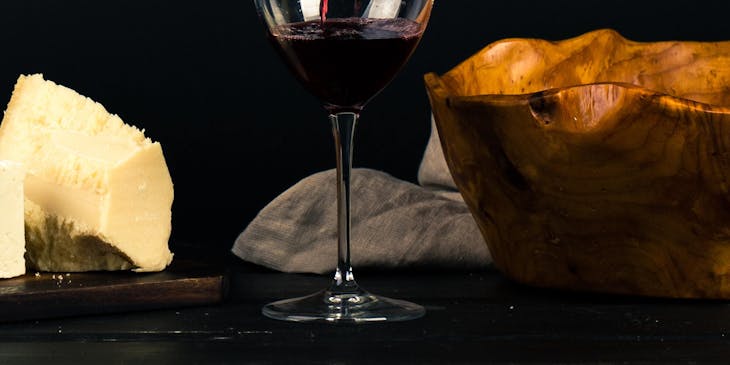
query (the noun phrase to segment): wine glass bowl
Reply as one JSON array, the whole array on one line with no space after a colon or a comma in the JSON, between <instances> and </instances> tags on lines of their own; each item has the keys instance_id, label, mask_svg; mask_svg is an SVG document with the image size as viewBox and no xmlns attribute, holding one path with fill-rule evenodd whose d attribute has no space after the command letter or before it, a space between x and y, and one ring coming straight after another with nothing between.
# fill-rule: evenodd
<instances>
[{"instance_id":1,"label":"wine glass bowl","mask_svg":"<svg viewBox=\"0 0 730 365\"><path fill-rule=\"evenodd\" d=\"M331 112L359 110L388 84L409 59L420 40L430 13L432 0L403 1L399 0L342 1L329 0L326 14L312 11L326 6L315 7L314 4L325 4L327 0L256 0L261 16L265 23L268 37L288 67L306 89L324 104L325 108ZM297 3L300 9L292 8Z\"/></svg>"},{"instance_id":2,"label":"wine glass bowl","mask_svg":"<svg viewBox=\"0 0 730 365\"><path fill-rule=\"evenodd\" d=\"M267 304L261 310L269 318L292 321L316 321L342 323L357 323L379 321L399 321L419 318L425 314L425 309L418 304L371 294L356 283L350 261L350 176L354 131L362 110L381 90L385 88L405 65L420 41L427 26L434 0L254 0L259 17L264 25L265 34L280 57L303 87L320 101L322 107L329 115L335 143L337 170L337 210L338 252L336 269L330 286L308 296L281 300Z\"/></svg>"}]
</instances>

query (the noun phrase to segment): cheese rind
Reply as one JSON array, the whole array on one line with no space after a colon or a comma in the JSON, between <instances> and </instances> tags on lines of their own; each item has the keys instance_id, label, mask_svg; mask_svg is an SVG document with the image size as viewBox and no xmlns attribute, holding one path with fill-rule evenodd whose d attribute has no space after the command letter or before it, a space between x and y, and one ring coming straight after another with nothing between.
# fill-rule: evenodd
<instances>
[{"instance_id":1,"label":"cheese rind","mask_svg":"<svg viewBox=\"0 0 730 365\"><path fill-rule=\"evenodd\" d=\"M10 278L23 275L26 269L24 256L25 250L25 241L23 217L24 207L24 191L23 187L25 171L21 163L3 160L0 163L0 207L3 207L0 211L0 278Z\"/></svg>"},{"instance_id":2,"label":"cheese rind","mask_svg":"<svg viewBox=\"0 0 730 365\"><path fill-rule=\"evenodd\" d=\"M26 222L27 260L28 266L41 271L64 272L76 272L102 270L125 270L133 268L132 260L119 250L109 243L107 238L77 220L67 218L61 215L49 213L31 200L26 200L25 217Z\"/></svg>"},{"instance_id":3,"label":"cheese rind","mask_svg":"<svg viewBox=\"0 0 730 365\"><path fill-rule=\"evenodd\" d=\"M172 257L168 244L171 231L171 208L174 195L172 182L160 144L147 138L141 130L126 124L117 116L108 113L102 105L65 87L43 79L41 73L18 78L0 128L0 158L21 162L26 166L25 195L26 199L25 218L28 266L45 271L133 270L138 271L160 271L171 263Z\"/></svg>"}]
</instances>

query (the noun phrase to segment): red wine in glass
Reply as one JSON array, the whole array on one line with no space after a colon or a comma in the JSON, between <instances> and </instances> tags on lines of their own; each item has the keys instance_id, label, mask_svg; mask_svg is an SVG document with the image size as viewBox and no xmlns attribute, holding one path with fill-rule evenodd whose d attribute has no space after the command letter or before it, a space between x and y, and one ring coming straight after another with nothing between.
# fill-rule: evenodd
<instances>
[{"instance_id":1,"label":"red wine in glass","mask_svg":"<svg viewBox=\"0 0 730 365\"><path fill-rule=\"evenodd\" d=\"M328 113L335 141L337 166L337 264L333 280L327 288L306 296L279 300L266 304L261 312L269 318L301 322L356 323L411 320L422 317L425 313L424 307L408 301L373 294L363 289L355 282L350 257L350 182L353 136L360 113L367 103L391 81L409 59L420 41L430 16L433 0L322 0L318 4L312 0L254 0L261 18L265 23L269 39L285 63L304 87L321 102Z\"/></svg>"},{"instance_id":2,"label":"red wine in glass","mask_svg":"<svg viewBox=\"0 0 730 365\"><path fill-rule=\"evenodd\" d=\"M378 19L353 17L332 19L323 22L317 20L280 25L271 30L270 35L276 48L294 74L306 89L321 101L330 112L339 112L349 110L359 110L389 83L413 53L423 33L422 25L406 18Z\"/></svg>"}]
</instances>

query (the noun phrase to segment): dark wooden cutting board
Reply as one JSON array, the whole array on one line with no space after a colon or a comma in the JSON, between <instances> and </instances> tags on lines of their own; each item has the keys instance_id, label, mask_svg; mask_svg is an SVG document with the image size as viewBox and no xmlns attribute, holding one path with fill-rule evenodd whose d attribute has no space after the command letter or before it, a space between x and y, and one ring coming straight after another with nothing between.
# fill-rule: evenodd
<instances>
[{"instance_id":1,"label":"dark wooden cutting board","mask_svg":"<svg viewBox=\"0 0 730 365\"><path fill-rule=\"evenodd\" d=\"M6 322L46 318L145 310L215 304L224 300L227 288L227 276L223 267L187 259L175 259L169 267L160 272L150 273L116 272L55 273L30 271L22 276L9 279L0 279L0 322Z\"/></svg>"}]
</instances>

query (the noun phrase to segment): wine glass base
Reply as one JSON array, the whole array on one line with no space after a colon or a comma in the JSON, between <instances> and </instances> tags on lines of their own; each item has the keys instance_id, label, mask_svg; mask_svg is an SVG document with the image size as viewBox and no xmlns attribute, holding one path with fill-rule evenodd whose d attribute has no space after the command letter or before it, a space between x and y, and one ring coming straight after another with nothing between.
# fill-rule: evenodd
<instances>
[{"instance_id":1,"label":"wine glass base","mask_svg":"<svg viewBox=\"0 0 730 365\"><path fill-rule=\"evenodd\" d=\"M419 318L425 315L425 308L417 304L402 300L394 299L376 295L363 291L344 294L332 292L328 290L324 290L299 298L286 299L266 304L262 309L262 313L266 316L273 319L300 322L356 323L392 321L405 321Z\"/></svg>"}]
</instances>

